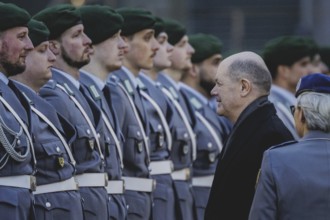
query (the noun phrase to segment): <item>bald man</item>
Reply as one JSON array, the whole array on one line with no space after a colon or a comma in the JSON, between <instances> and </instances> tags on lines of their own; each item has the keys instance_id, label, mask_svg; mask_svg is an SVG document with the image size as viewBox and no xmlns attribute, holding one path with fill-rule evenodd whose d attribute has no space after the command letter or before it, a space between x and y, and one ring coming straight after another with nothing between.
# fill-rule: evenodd
<instances>
[{"instance_id":1,"label":"bald man","mask_svg":"<svg viewBox=\"0 0 330 220\"><path fill-rule=\"evenodd\" d=\"M227 219L244 220L248 219L249 211L252 202L255 189L255 185L263 154L265 150L274 145L294 139L291 134L276 114L275 106L268 101L268 97L271 85L271 75L264 62L260 56L252 52L242 52L231 56L225 59L219 65L215 79L215 85L211 93L218 100L217 113L226 117L234 124L233 129L220 155L208 203L205 214L205 219L209 220L218 219L229 220Z\"/></svg>"}]
</instances>

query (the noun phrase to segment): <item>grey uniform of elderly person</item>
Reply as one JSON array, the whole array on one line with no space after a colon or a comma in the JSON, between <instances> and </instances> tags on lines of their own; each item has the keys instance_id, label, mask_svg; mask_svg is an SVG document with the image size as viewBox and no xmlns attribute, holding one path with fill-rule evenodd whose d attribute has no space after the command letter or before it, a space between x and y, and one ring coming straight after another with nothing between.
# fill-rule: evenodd
<instances>
[{"instance_id":1,"label":"grey uniform of elderly person","mask_svg":"<svg viewBox=\"0 0 330 220\"><path fill-rule=\"evenodd\" d=\"M27 24L30 19L30 15L24 10L12 4L6 4L0 3L0 45L1 43L0 55L0 129L0 212L3 218L10 220L27 220L32 218L33 214L32 203L31 184L32 176L36 170L36 162L33 150L34 150L30 134L31 128L31 119L30 108L27 100L8 77L15 75L24 71L25 67L25 57L33 48L32 43L28 36L28 31Z\"/></svg>"},{"instance_id":2,"label":"grey uniform of elderly person","mask_svg":"<svg viewBox=\"0 0 330 220\"><path fill-rule=\"evenodd\" d=\"M297 132L301 138L297 141L285 143L271 148L265 151L255 194L249 217L250 220L312 220L330 219L329 206L330 201L329 196L330 185L329 181L330 135L330 77L322 74L312 74L302 78L298 85L296 93L297 101L296 105L292 107Z\"/></svg>"}]
</instances>

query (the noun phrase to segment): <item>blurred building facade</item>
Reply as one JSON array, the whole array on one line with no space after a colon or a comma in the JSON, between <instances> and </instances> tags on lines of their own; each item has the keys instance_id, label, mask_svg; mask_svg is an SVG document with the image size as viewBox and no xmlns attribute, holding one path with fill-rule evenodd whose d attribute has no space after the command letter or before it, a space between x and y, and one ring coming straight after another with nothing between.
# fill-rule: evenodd
<instances>
[{"instance_id":1,"label":"blurred building facade","mask_svg":"<svg viewBox=\"0 0 330 220\"><path fill-rule=\"evenodd\" d=\"M213 34L219 37L222 41L224 45L224 53L227 54L244 50L251 50L259 53L265 42L272 38L283 35L299 35L312 37L315 41L321 45L330 45L330 12L330 1L326 0L251 0L148 0L11 0L6 2L11 2L25 8L32 14L33 14L45 7L60 3L71 3L78 6L84 4L104 4L109 5L115 8L124 7L137 7L144 8L149 10L158 16L166 18L171 18L181 21L187 28L189 33L196 33L200 32Z\"/></svg>"}]
</instances>

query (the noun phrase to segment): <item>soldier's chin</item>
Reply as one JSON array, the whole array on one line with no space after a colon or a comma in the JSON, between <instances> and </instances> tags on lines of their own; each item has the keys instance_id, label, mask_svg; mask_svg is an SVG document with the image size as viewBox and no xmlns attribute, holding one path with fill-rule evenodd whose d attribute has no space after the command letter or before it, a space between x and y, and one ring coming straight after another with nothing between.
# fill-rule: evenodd
<instances>
[{"instance_id":1,"label":"soldier's chin","mask_svg":"<svg viewBox=\"0 0 330 220\"><path fill-rule=\"evenodd\" d=\"M15 65L8 63L3 63L1 64L3 68L6 72L8 77L17 75L23 72L24 72L24 71L26 67L25 63L23 64L15 64Z\"/></svg>"}]
</instances>

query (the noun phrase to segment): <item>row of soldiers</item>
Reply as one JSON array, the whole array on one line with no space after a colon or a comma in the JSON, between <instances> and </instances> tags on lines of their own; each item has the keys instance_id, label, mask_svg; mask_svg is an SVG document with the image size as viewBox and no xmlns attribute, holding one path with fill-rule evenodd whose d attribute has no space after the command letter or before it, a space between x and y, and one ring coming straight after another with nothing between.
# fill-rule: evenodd
<instances>
[{"instance_id":1,"label":"row of soldiers","mask_svg":"<svg viewBox=\"0 0 330 220\"><path fill-rule=\"evenodd\" d=\"M0 10L0 85L1 90L0 119L1 136L0 163L0 212L8 219L65 219L69 220L114 219L181 219L190 220L203 218L218 155L231 128L230 122L216 114L207 104L208 100L199 92L188 85L198 87L200 71L214 72L221 60L219 39L205 35L195 35L189 42L195 42L201 49L193 58L199 65L184 77L186 84L179 82L184 71L192 67L191 58L195 50L188 41L185 27L173 20L163 20L142 9L124 8L114 10L107 6L93 5L76 8L72 5L62 4L46 8L32 17L23 9L11 4L0 3ZM204 65L212 70L204 69L203 61L210 58L211 65ZM214 76L209 76L208 81L212 81Z\"/></svg>"}]
</instances>

